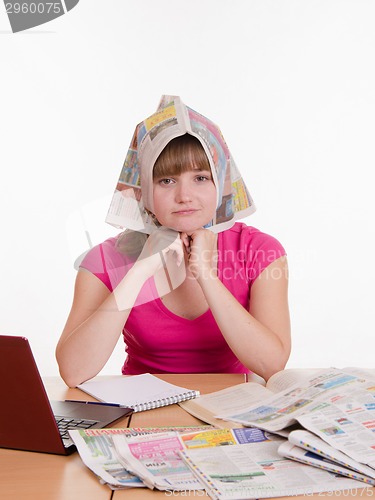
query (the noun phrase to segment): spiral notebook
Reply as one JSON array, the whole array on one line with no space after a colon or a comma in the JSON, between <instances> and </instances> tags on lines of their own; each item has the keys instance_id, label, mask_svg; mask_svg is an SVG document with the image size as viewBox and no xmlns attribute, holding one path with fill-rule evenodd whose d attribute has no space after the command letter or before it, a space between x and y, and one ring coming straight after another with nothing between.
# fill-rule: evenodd
<instances>
[{"instance_id":1,"label":"spiral notebook","mask_svg":"<svg viewBox=\"0 0 375 500\"><path fill-rule=\"evenodd\" d=\"M102 402L131 408L136 412L148 410L181 402L198 397L201 394L196 390L192 390L169 383L149 373L131 376L117 376L104 379L93 379L79 385L78 388Z\"/></svg>"}]
</instances>

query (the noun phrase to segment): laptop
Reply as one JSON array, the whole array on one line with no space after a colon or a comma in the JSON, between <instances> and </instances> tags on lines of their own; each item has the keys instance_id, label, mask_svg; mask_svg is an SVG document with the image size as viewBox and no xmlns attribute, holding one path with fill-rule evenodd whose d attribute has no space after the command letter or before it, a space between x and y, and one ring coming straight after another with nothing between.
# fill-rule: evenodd
<instances>
[{"instance_id":1,"label":"laptop","mask_svg":"<svg viewBox=\"0 0 375 500\"><path fill-rule=\"evenodd\" d=\"M91 405L78 402L56 401L49 401L47 394L27 338L19 336L0 335L0 447L7 448L63 455L68 455L77 450L67 431L67 428L104 428L118 419L131 415L133 409L101 405ZM64 428L59 431L58 423Z\"/></svg>"}]
</instances>

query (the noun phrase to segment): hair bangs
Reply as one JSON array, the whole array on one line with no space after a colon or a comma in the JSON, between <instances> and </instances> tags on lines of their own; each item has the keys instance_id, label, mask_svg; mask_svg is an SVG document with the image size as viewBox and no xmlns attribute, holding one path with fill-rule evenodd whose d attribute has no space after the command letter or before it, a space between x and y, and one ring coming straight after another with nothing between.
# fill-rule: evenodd
<instances>
[{"instance_id":1,"label":"hair bangs","mask_svg":"<svg viewBox=\"0 0 375 500\"><path fill-rule=\"evenodd\" d=\"M185 172L193 170L211 170L208 158L199 140L190 134L186 134L170 141L161 153L155 163L153 171L153 178L157 179L169 176L179 175Z\"/></svg>"}]
</instances>

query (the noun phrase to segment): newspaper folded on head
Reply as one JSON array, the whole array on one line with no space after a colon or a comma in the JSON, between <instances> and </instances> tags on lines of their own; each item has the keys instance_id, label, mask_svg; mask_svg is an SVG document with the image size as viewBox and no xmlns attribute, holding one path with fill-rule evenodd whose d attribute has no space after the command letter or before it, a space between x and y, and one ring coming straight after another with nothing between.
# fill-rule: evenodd
<instances>
[{"instance_id":1,"label":"newspaper folded on head","mask_svg":"<svg viewBox=\"0 0 375 500\"><path fill-rule=\"evenodd\" d=\"M116 227L125 228L150 234L157 227L148 213L153 211L153 184L152 173L155 162L162 151L171 140L185 134L189 134L197 138L207 154L217 192L217 208L213 218L205 227L217 233L231 227L236 220L249 216L255 211L254 203L230 153L219 128L208 119L185 105L178 96L171 96L163 95L158 108L155 113L137 125L106 217L106 222Z\"/></svg>"}]
</instances>

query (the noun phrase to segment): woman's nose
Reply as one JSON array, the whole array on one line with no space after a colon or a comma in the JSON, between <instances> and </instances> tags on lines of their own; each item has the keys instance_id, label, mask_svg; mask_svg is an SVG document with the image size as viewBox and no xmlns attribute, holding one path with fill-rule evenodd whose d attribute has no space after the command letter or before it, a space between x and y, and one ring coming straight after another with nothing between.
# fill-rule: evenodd
<instances>
[{"instance_id":1,"label":"woman's nose","mask_svg":"<svg viewBox=\"0 0 375 500\"><path fill-rule=\"evenodd\" d=\"M185 203L191 200L192 198L192 194L191 187L188 183L184 182L179 182L177 186L176 193L176 197L177 201L181 203Z\"/></svg>"}]
</instances>

